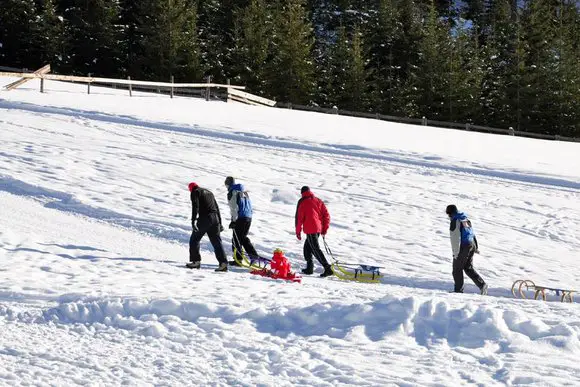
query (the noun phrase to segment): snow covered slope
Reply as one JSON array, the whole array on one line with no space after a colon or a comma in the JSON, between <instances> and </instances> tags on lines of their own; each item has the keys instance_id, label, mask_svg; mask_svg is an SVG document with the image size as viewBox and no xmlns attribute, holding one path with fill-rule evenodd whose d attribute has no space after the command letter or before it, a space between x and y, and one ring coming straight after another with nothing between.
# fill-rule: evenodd
<instances>
[{"instance_id":1,"label":"snow covered slope","mask_svg":"<svg viewBox=\"0 0 580 387\"><path fill-rule=\"evenodd\" d=\"M0 384L187 385L573 385L580 384L580 305L511 299L510 286L515 279L530 278L537 283L574 288L580 283L580 145L411 126L360 119L143 94L130 98L121 91L93 88L88 96L84 86L47 82L45 95L38 93L38 85L31 81L19 90L0 93ZM359 284L309 277L300 284L280 283L232 269L228 274L214 274L216 262L207 239L202 243L203 270L192 272L181 267L186 261L191 218L187 182L194 181L214 191L227 221L226 193L223 180L233 174L248 187L256 212L250 236L263 256L282 247L296 270L302 263L302 245L294 238L293 219L300 186L307 185L327 203L333 221L327 238L336 257L388 266L382 284ZM482 297L466 277L466 295L452 295L451 258L445 205L455 203L472 217L483 254L475 256L475 266L490 286L490 296ZM222 234L229 253L229 232Z\"/></svg>"}]
</instances>

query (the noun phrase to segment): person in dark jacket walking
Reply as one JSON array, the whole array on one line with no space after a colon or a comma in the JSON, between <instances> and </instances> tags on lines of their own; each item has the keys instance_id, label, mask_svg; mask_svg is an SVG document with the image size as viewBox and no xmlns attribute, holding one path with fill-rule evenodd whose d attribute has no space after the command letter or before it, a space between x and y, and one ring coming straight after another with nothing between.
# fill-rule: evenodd
<instances>
[{"instance_id":1,"label":"person in dark jacket walking","mask_svg":"<svg viewBox=\"0 0 580 387\"><path fill-rule=\"evenodd\" d=\"M446 212L450 220L450 235L453 257L453 266L454 292L459 293L463 293L464 285L464 280L463 273L464 271L479 288L482 295L487 295L488 286L476 271L473 266L473 256L478 250L477 240L474 233L471 222L464 213L458 211L456 205L447 205Z\"/></svg>"},{"instance_id":2,"label":"person in dark jacket walking","mask_svg":"<svg viewBox=\"0 0 580 387\"><path fill-rule=\"evenodd\" d=\"M248 236L251 225L253 212L252 205L248 192L246 192L242 184L236 184L235 179L229 175L224 182L228 190L227 197L231 215L231 220L229 228L233 230L232 241L232 250L235 255L234 260L229 262L232 265L237 265L236 258L240 263L242 260L242 247L250 257L257 257L258 255Z\"/></svg>"},{"instance_id":3,"label":"person in dark jacket walking","mask_svg":"<svg viewBox=\"0 0 580 387\"><path fill-rule=\"evenodd\" d=\"M220 266L215 271L227 271L228 265L220 234L224 230L222 224L221 217L218 205L212 192L199 186L193 182L188 186L191 193L192 211L192 233L189 244L190 262L185 265L189 268L194 268L199 269L201 264L200 246L200 242L204 235L207 233Z\"/></svg>"},{"instance_id":4,"label":"person in dark jacket walking","mask_svg":"<svg viewBox=\"0 0 580 387\"><path fill-rule=\"evenodd\" d=\"M312 258L313 254L323 267L325 271L319 276L324 277L333 275L332 269L325 257L319 245L319 237L321 233L324 237L328 230L330 222L330 216L324 202L315 196L306 185L301 188L302 196L297 205L295 220L296 232L297 239L301 241L301 233L303 230L306 235L306 240L304 244L304 257L307 263L307 267L301 271L304 274L313 274L314 267Z\"/></svg>"}]
</instances>

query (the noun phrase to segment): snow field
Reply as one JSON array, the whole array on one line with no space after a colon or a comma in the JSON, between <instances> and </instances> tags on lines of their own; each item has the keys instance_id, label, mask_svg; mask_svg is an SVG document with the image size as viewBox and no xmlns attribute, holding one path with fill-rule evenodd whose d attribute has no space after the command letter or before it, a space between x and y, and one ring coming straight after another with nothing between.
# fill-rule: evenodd
<instances>
[{"instance_id":1,"label":"snow field","mask_svg":"<svg viewBox=\"0 0 580 387\"><path fill-rule=\"evenodd\" d=\"M347 118L139 94L131 99L117 91L95 88L90 96L82 94L83 87L47 82L48 94L37 93L26 88L0 96L0 384L197 385L577 385L580 381L580 313L577 305L511 299L510 286L516 278L531 278L537 283L573 288L580 280L577 261L580 244L580 162L577 145L408 126ZM305 278L302 285L264 279L234 268L227 274L213 274L216 262L207 239L202 245L203 267L200 271L184 270L190 229L189 181L195 181L215 192L225 223L229 222L223 179L232 174L248 187L256 211L250 236L261 254L270 255L275 247L283 248L296 270L302 263L302 243L294 239L293 219L300 186L307 185L327 203L332 219L328 240L336 257L386 266L385 277L379 285L348 283L333 279ZM475 266L490 286L490 297L480 297L467 277L466 295L451 295L451 263L445 206L452 201L471 215L483 253L475 257ZM227 230L222 236L228 253L230 236Z\"/></svg>"}]
</instances>

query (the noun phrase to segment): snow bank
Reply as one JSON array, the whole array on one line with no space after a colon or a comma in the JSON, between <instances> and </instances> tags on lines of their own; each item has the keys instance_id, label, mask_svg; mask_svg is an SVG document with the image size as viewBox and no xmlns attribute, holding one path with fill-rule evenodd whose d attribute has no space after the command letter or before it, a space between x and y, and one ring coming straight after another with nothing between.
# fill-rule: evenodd
<instances>
[{"instance_id":1,"label":"snow bank","mask_svg":"<svg viewBox=\"0 0 580 387\"><path fill-rule=\"evenodd\" d=\"M408 297L404 298L386 297L376 301L358 304L342 304L334 302L294 308L282 307L266 308L262 307L246 311L230 306L176 300L171 298L159 299L134 298L88 299L62 303L35 316L29 313L17 313L6 307L0 308L0 316L35 323L78 324L95 329L117 328L148 336L182 340L181 335L176 336L175 332L183 333L183 328L176 330L176 325L203 325L206 321L217 320L225 324L250 323L257 331L285 338L292 335L305 337L318 336L359 342L363 340L373 342L384 340L396 335L411 337L419 346L428 347L443 345L454 347L479 348L492 344L508 347L513 346L523 347L534 344L580 353L580 326L531 316L519 310L469 303L452 307L445 301L435 298ZM362 330L363 334L352 334Z\"/></svg>"}]
</instances>

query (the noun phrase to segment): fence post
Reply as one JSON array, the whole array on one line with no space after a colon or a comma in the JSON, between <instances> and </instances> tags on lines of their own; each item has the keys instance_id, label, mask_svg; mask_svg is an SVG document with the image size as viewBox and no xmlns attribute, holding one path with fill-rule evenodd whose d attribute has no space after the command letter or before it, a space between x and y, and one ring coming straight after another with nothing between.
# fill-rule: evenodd
<instances>
[{"instance_id":1,"label":"fence post","mask_svg":"<svg viewBox=\"0 0 580 387\"><path fill-rule=\"evenodd\" d=\"M129 94L131 98L132 96L132 84L129 82ZM129 76L127 77L128 81L132 80L131 79L131 77Z\"/></svg>"},{"instance_id":2,"label":"fence post","mask_svg":"<svg viewBox=\"0 0 580 387\"><path fill-rule=\"evenodd\" d=\"M376 117L377 120L380 120L380 113L377 112L375 117Z\"/></svg>"},{"instance_id":3,"label":"fence post","mask_svg":"<svg viewBox=\"0 0 580 387\"><path fill-rule=\"evenodd\" d=\"M559 135L555 135L555 141L561 141L561 136Z\"/></svg>"},{"instance_id":4,"label":"fence post","mask_svg":"<svg viewBox=\"0 0 580 387\"><path fill-rule=\"evenodd\" d=\"M509 135L514 136L515 134L514 128L513 127L509 127Z\"/></svg>"},{"instance_id":5,"label":"fence post","mask_svg":"<svg viewBox=\"0 0 580 387\"><path fill-rule=\"evenodd\" d=\"M210 99L210 88L208 85L206 88L206 101L209 101ZM207 77L207 84L209 85L211 82L211 77L209 74Z\"/></svg>"},{"instance_id":6,"label":"fence post","mask_svg":"<svg viewBox=\"0 0 580 387\"><path fill-rule=\"evenodd\" d=\"M43 93L44 93L44 78L41 77L40 80L40 92Z\"/></svg>"},{"instance_id":7,"label":"fence post","mask_svg":"<svg viewBox=\"0 0 580 387\"><path fill-rule=\"evenodd\" d=\"M466 131L470 131L470 123L466 123L465 125L465 129Z\"/></svg>"},{"instance_id":8,"label":"fence post","mask_svg":"<svg viewBox=\"0 0 580 387\"><path fill-rule=\"evenodd\" d=\"M87 84L87 94L91 95L90 94L90 91L91 83L90 80ZM91 77L91 73L88 73L88 77L90 78Z\"/></svg>"},{"instance_id":9,"label":"fence post","mask_svg":"<svg viewBox=\"0 0 580 387\"><path fill-rule=\"evenodd\" d=\"M172 85L170 91L170 98L173 98L174 94L174 90L173 85L174 81L174 77L172 74L170 80Z\"/></svg>"},{"instance_id":10,"label":"fence post","mask_svg":"<svg viewBox=\"0 0 580 387\"><path fill-rule=\"evenodd\" d=\"M424 115L422 118L422 124L425 126L427 126L427 121L428 121L426 117Z\"/></svg>"},{"instance_id":11,"label":"fence post","mask_svg":"<svg viewBox=\"0 0 580 387\"><path fill-rule=\"evenodd\" d=\"M226 90L226 102L229 102L230 98L230 87L229 89L230 84L230 80L228 77L227 82L228 88Z\"/></svg>"}]
</instances>

